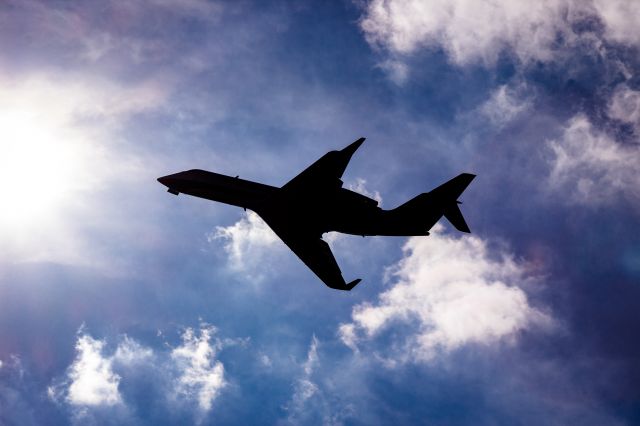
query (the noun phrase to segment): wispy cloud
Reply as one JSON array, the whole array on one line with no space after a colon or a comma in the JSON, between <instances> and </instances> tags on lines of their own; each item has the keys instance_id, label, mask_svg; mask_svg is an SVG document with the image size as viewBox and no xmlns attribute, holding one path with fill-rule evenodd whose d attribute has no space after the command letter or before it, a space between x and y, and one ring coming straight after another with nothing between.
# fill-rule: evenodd
<instances>
[{"instance_id":1,"label":"wispy cloud","mask_svg":"<svg viewBox=\"0 0 640 426\"><path fill-rule=\"evenodd\" d=\"M603 131L596 128L586 116L581 114L574 117L568 122L560 139L547 142L551 155L549 159L551 169L549 177L550 189L567 202L588 205L600 205L610 203L621 195L636 203L640 200L640 191L638 185L640 174L638 167L640 160L640 151L636 146L620 144ZM625 96L624 94L615 94L612 109L616 112L620 101L615 97ZM626 113L634 113L627 109Z\"/></svg>"},{"instance_id":2,"label":"wispy cloud","mask_svg":"<svg viewBox=\"0 0 640 426\"><path fill-rule=\"evenodd\" d=\"M461 65L476 61L495 62L502 48L510 48L521 60L536 59L546 60L552 56L552 46L558 34L568 30L562 19L565 4L565 0L555 0L532 3L524 1L469 1L463 0L422 2L407 0L375 0L368 3L361 25L370 43L383 46L395 54L409 54L423 47L442 47L454 63Z\"/></svg>"},{"instance_id":3,"label":"wispy cloud","mask_svg":"<svg viewBox=\"0 0 640 426\"><path fill-rule=\"evenodd\" d=\"M608 114L611 118L622 121L624 123L632 126L636 137L640 140L640 91L631 89L627 84L620 84L615 89L608 104Z\"/></svg>"},{"instance_id":4,"label":"wispy cloud","mask_svg":"<svg viewBox=\"0 0 640 426\"><path fill-rule=\"evenodd\" d=\"M300 365L301 371L293 386L293 393L290 399L284 407L289 414L284 423L289 424L320 424L328 426L335 426L342 425L349 418L353 416L353 406L347 401L336 394L337 390L332 382L323 377L322 372L317 371L320 367L320 361L318 351L320 343L314 334L311 340L305 361Z\"/></svg>"},{"instance_id":5,"label":"wispy cloud","mask_svg":"<svg viewBox=\"0 0 640 426\"><path fill-rule=\"evenodd\" d=\"M178 399L197 400L197 404L200 410L206 413L212 408L212 404L226 384L224 377L224 365L216 359L217 352L221 349L221 342L217 340L211 341L216 329L208 325L200 329L199 336L190 328L186 329L182 336L183 343L172 350L171 357L179 373L177 378L174 397Z\"/></svg>"},{"instance_id":6,"label":"wispy cloud","mask_svg":"<svg viewBox=\"0 0 640 426\"><path fill-rule=\"evenodd\" d=\"M594 5L605 25L605 30L608 38L619 42L633 44L637 45L640 44L640 35L637 29L640 25L640 5L637 1L619 0L594 0Z\"/></svg>"},{"instance_id":7,"label":"wispy cloud","mask_svg":"<svg viewBox=\"0 0 640 426\"><path fill-rule=\"evenodd\" d=\"M635 30L640 24L640 10L636 3L623 0L586 2L575 0L546 0L532 3L525 0L473 1L464 0L423 2L410 0L373 0L366 2L360 24L369 43L388 51L392 59L390 63L394 64L422 49L443 49L452 63L461 66L478 63L493 67L502 52L507 52L523 64L533 61L552 61L563 57L573 45L588 43L595 52L602 48L601 36L597 28L600 21L604 26L604 40L635 45L640 42L640 38Z\"/></svg>"},{"instance_id":8,"label":"wispy cloud","mask_svg":"<svg viewBox=\"0 0 640 426\"><path fill-rule=\"evenodd\" d=\"M274 250L279 250L284 246L277 236L263 220L254 212L248 210L236 224L225 227L219 226L207 237L210 243L219 240L224 242L224 248L228 255L230 265L234 270L241 271L251 278L261 280L268 269L266 265L270 263L269 259L273 256Z\"/></svg>"},{"instance_id":9,"label":"wispy cloud","mask_svg":"<svg viewBox=\"0 0 640 426\"><path fill-rule=\"evenodd\" d=\"M348 189L366 196L373 199L377 201L380 206L382 202L382 198L380 194L377 190L370 191L367 186L367 180L359 177L357 177L354 183L349 183L345 186Z\"/></svg>"},{"instance_id":10,"label":"wispy cloud","mask_svg":"<svg viewBox=\"0 0 640 426\"><path fill-rule=\"evenodd\" d=\"M62 6L56 3L33 0L17 1L9 0L10 7L0 9L0 21L3 25L0 34L22 31L33 35L29 40L31 49L42 49L46 55L46 48L63 49L66 59L79 63L93 63L100 61L110 67L119 67L124 62L132 66L149 63L158 63L168 61L172 51L181 44L182 38L177 37L168 30L180 24L184 19L210 24L218 20L223 9L219 2L200 0L177 1L173 0L138 0L127 2L112 0L102 1L100 9L89 3L78 2Z\"/></svg>"},{"instance_id":11,"label":"wispy cloud","mask_svg":"<svg viewBox=\"0 0 640 426\"><path fill-rule=\"evenodd\" d=\"M317 350L319 345L317 338L313 335L308 351L306 360L302 367L303 374L301 376L296 382L294 386L294 392L290 402L285 408L292 413L291 419L297 415L301 415L304 411L304 405L312 396L318 392L318 387L312 380L312 374L318 363L318 357Z\"/></svg>"},{"instance_id":12,"label":"wispy cloud","mask_svg":"<svg viewBox=\"0 0 640 426\"><path fill-rule=\"evenodd\" d=\"M480 107L479 112L488 119L496 128L500 129L518 117L526 111L532 106L532 101L530 97L526 95L526 87L522 85L518 85L514 86L505 84L500 86L493 91L485 102Z\"/></svg>"}]
</instances>

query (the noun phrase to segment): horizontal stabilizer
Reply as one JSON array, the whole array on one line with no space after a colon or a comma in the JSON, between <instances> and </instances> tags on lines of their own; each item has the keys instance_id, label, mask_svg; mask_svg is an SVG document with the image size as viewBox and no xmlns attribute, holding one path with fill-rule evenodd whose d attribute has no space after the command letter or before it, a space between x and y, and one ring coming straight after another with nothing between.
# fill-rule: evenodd
<instances>
[{"instance_id":1,"label":"horizontal stabilizer","mask_svg":"<svg viewBox=\"0 0 640 426\"><path fill-rule=\"evenodd\" d=\"M458 206L458 202L454 203L447 206L444 210L443 214L452 225L458 230L462 232L469 233L471 232Z\"/></svg>"},{"instance_id":2,"label":"horizontal stabilizer","mask_svg":"<svg viewBox=\"0 0 640 426\"><path fill-rule=\"evenodd\" d=\"M448 181L427 193L422 193L393 210L394 218L396 222L406 226L415 226L407 231L406 235L428 235L428 231L443 215L458 231L469 233L470 229L466 223L459 208L457 199L463 192L475 177L475 175L467 173L463 173Z\"/></svg>"},{"instance_id":3,"label":"horizontal stabilizer","mask_svg":"<svg viewBox=\"0 0 640 426\"><path fill-rule=\"evenodd\" d=\"M357 284L361 282L361 279L356 279L348 283L347 283L344 289L344 290L349 291L354 288Z\"/></svg>"},{"instance_id":4,"label":"horizontal stabilizer","mask_svg":"<svg viewBox=\"0 0 640 426\"><path fill-rule=\"evenodd\" d=\"M431 191L429 195L443 205L443 214L448 221L459 231L467 233L471 232L459 208L459 203L457 199L476 176L468 173L463 173L445 183Z\"/></svg>"}]
</instances>

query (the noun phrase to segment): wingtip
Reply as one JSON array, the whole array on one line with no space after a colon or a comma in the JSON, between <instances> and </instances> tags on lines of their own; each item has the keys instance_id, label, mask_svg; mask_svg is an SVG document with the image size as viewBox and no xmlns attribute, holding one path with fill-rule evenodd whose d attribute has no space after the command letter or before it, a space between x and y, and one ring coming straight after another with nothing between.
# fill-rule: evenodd
<instances>
[{"instance_id":1,"label":"wingtip","mask_svg":"<svg viewBox=\"0 0 640 426\"><path fill-rule=\"evenodd\" d=\"M353 154L362 144L366 139L365 137L361 137L355 141L350 144L341 151L345 152L350 154L348 155L353 155Z\"/></svg>"},{"instance_id":2,"label":"wingtip","mask_svg":"<svg viewBox=\"0 0 640 426\"><path fill-rule=\"evenodd\" d=\"M353 289L357 284L361 282L361 279L357 278L359 279L356 279L347 284L346 285L346 290L349 291Z\"/></svg>"}]
</instances>

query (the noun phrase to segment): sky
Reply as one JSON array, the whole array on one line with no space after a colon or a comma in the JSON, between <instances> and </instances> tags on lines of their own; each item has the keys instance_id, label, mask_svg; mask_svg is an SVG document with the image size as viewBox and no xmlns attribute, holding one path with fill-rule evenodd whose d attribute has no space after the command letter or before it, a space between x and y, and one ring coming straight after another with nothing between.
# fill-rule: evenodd
<instances>
[{"instance_id":1,"label":"sky","mask_svg":"<svg viewBox=\"0 0 640 426\"><path fill-rule=\"evenodd\" d=\"M140 0L70 1L4 0L0 4L0 180L4 187L0 212L0 425L159 425L163 424L484 425L631 425L640 423L640 79L640 3L632 0L411 0L275 1ZM253 212L192 197L170 195L155 178L196 167L280 187L327 151L342 148L362 136L367 137L343 177L345 186L375 198L389 210L465 171L478 176L460 198L472 235L462 234L442 220L428 237L366 237L326 234L346 279L364 279L351 293L327 289Z\"/></svg>"}]
</instances>

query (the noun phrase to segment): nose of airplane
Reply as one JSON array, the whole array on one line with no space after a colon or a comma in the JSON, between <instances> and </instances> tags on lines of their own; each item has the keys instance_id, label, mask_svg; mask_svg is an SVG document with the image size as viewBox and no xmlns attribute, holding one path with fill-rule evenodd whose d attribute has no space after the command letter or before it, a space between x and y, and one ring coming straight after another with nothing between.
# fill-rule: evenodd
<instances>
[{"instance_id":1,"label":"nose of airplane","mask_svg":"<svg viewBox=\"0 0 640 426\"><path fill-rule=\"evenodd\" d=\"M178 185L177 184L177 179L175 174L173 175L169 175L158 178L157 181L159 182L168 188L168 192L174 194L174 195L178 195L180 190Z\"/></svg>"},{"instance_id":2,"label":"nose of airplane","mask_svg":"<svg viewBox=\"0 0 640 426\"><path fill-rule=\"evenodd\" d=\"M164 177L160 177L156 180L160 183L168 187L169 186L170 176L162 176Z\"/></svg>"},{"instance_id":3,"label":"nose of airplane","mask_svg":"<svg viewBox=\"0 0 640 426\"><path fill-rule=\"evenodd\" d=\"M160 183L168 187L170 187L175 186L181 182L181 178L183 177L184 173L185 172L180 172L182 173L177 173L165 176L163 176L157 179Z\"/></svg>"}]
</instances>

